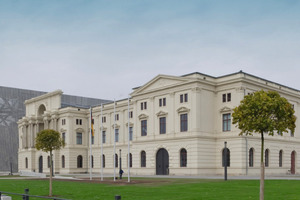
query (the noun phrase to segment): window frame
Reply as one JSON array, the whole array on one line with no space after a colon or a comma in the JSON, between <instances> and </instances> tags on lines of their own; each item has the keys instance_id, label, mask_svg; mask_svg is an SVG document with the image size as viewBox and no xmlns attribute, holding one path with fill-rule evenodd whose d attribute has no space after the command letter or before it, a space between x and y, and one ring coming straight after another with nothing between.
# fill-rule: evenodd
<instances>
[{"instance_id":1,"label":"window frame","mask_svg":"<svg viewBox=\"0 0 300 200\"><path fill-rule=\"evenodd\" d=\"M147 119L143 119L142 121L141 119L141 136L147 136Z\"/></svg>"},{"instance_id":2,"label":"window frame","mask_svg":"<svg viewBox=\"0 0 300 200\"><path fill-rule=\"evenodd\" d=\"M187 132L188 130L188 113L184 113L180 114L180 132Z\"/></svg>"}]
</instances>

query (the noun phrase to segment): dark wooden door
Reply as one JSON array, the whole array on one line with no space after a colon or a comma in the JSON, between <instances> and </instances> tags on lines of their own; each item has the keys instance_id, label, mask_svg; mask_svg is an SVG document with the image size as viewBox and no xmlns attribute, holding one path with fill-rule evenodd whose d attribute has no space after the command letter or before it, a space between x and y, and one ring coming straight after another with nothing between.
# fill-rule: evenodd
<instances>
[{"instance_id":1,"label":"dark wooden door","mask_svg":"<svg viewBox=\"0 0 300 200\"><path fill-rule=\"evenodd\" d=\"M39 173L43 173L43 158L41 155L39 158Z\"/></svg>"},{"instance_id":2,"label":"dark wooden door","mask_svg":"<svg viewBox=\"0 0 300 200\"><path fill-rule=\"evenodd\" d=\"M167 149L161 148L163 149L159 149L158 153L157 151L156 160L156 175L168 175L169 173L169 156L167 151L165 150Z\"/></svg>"},{"instance_id":3,"label":"dark wooden door","mask_svg":"<svg viewBox=\"0 0 300 200\"><path fill-rule=\"evenodd\" d=\"M291 174L295 174L295 152L294 150L291 154Z\"/></svg>"}]
</instances>

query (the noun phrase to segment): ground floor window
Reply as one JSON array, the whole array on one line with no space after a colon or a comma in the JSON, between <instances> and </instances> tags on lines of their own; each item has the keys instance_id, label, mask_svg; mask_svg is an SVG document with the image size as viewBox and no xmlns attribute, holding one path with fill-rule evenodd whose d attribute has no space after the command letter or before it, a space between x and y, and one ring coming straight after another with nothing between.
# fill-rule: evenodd
<instances>
[{"instance_id":1,"label":"ground floor window","mask_svg":"<svg viewBox=\"0 0 300 200\"><path fill-rule=\"evenodd\" d=\"M82 168L83 166L83 158L80 154L77 158L77 168Z\"/></svg>"},{"instance_id":2,"label":"ground floor window","mask_svg":"<svg viewBox=\"0 0 300 200\"><path fill-rule=\"evenodd\" d=\"M269 167L269 149L266 149L265 152L265 167Z\"/></svg>"},{"instance_id":3,"label":"ground floor window","mask_svg":"<svg viewBox=\"0 0 300 200\"><path fill-rule=\"evenodd\" d=\"M249 167L253 167L254 165L254 149L252 148L250 148L249 153Z\"/></svg>"},{"instance_id":4,"label":"ground floor window","mask_svg":"<svg viewBox=\"0 0 300 200\"><path fill-rule=\"evenodd\" d=\"M146 153L147 152L143 151L141 153L141 167L146 167Z\"/></svg>"},{"instance_id":5,"label":"ground floor window","mask_svg":"<svg viewBox=\"0 0 300 200\"><path fill-rule=\"evenodd\" d=\"M283 150L280 150L279 153L279 167L282 167L283 154Z\"/></svg>"},{"instance_id":6,"label":"ground floor window","mask_svg":"<svg viewBox=\"0 0 300 200\"><path fill-rule=\"evenodd\" d=\"M62 168L65 168L65 156L63 154L62 159Z\"/></svg>"},{"instance_id":7,"label":"ground floor window","mask_svg":"<svg viewBox=\"0 0 300 200\"><path fill-rule=\"evenodd\" d=\"M224 148L222 152L222 166L224 167L226 162L228 168L229 166L230 168L230 151L227 147L226 149ZM225 157L226 154L226 159Z\"/></svg>"},{"instance_id":8,"label":"ground floor window","mask_svg":"<svg viewBox=\"0 0 300 200\"><path fill-rule=\"evenodd\" d=\"M180 167L187 167L187 153L186 149L181 149L180 154Z\"/></svg>"}]
</instances>

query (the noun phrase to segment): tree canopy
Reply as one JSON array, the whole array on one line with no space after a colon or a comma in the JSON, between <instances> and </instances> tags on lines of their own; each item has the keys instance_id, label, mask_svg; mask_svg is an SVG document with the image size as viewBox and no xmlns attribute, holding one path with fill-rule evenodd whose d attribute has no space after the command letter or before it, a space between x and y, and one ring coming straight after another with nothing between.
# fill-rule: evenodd
<instances>
[{"instance_id":1,"label":"tree canopy","mask_svg":"<svg viewBox=\"0 0 300 200\"><path fill-rule=\"evenodd\" d=\"M38 133L36 139L36 144L35 146L37 150L41 150L45 152L51 152L54 150L58 150L62 148L65 144L61 137L60 138L60 133L54 130L50 129L45 129Z\"/></svg>"},{"instance_id":2,"label":"tree canopy","mask_svg":"<svg viewBox=\"0 0 300 200\"><path fill-rule=\"evenodd\" d=\"M238 107L234 108L234 111L232 115L233 119L233 124L237 124L237 126L241 131L240 135L246 134L247 135L251 135L254 133L267 133L270 135L274 135L274 130L280 133L287 132L291 130L293 134L295 130L295 124L296 118L294 114L294 110L292 105L285 98L280 96L278 93L279 92L271 91L266 92L262 90L245 96Z\"/></svg>"}]
</instances>

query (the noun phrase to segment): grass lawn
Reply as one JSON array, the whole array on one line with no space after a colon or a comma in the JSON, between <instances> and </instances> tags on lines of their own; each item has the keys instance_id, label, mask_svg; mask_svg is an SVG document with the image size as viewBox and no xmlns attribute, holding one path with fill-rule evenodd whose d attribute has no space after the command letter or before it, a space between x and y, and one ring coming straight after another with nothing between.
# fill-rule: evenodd
<instances>
[{"instance_id":1,"label":"grass lawn","mask_svg":"<svg viewBox=\"0 0 300 200\"><path fill-rule=\"evenodd\" d=\"M225 200L232 200L259 199L259 180L230 180L226 181L220 180L181 179L159 179L133 178L132 181L136 183L127 184L118 182L116 184L108 183L90 182L66 181L59 180L53 182L53 194L58 197L77 200L115 200L114 195L121 195L122 200L208 200L216 200L220 199ZM300 199L300 181L294 180L265 180L265 200L296 200ZM30 190L29 194L47 196L48 194L48 180L30 180L0 179L0 191L23 193L25 188L29 188ZM12 198L15 199L23 199L19 196L18 198ZM30 198L30 200L34 200L34 198Z\"/></svg>"}]
</instances>

